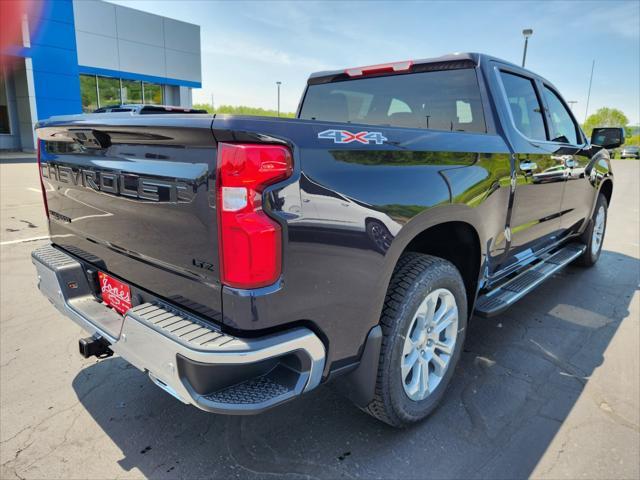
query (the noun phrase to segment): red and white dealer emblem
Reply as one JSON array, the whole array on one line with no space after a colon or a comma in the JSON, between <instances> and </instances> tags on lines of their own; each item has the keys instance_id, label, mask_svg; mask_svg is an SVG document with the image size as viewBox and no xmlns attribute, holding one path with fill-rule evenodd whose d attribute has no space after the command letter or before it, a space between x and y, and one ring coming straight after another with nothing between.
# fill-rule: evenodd
<instances>
[{"instance_id":1,"label":"red and white dealer emblem","mask_svg":"<svg viewBox=\"0 0 640 480\"><path fill-rule=\"evenodd\" d=\"M123 316L132 306L131 299L130 287L124 283L102 272L98 272L102 298L105 303L110 306Z\"/></svg>"}]
</instances>

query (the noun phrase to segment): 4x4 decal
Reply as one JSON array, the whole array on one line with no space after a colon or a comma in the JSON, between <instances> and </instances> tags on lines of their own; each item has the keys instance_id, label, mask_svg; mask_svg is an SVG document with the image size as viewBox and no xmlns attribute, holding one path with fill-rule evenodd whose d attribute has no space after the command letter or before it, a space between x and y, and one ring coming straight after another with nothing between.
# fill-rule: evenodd
<instances>
[{"instance_id":1,"label":"4x4 decal","mask_svg":"<svg viewBox=\"0 0 640 480\"><path fill-rule=\"evenodd\" d=\"M375 132L363 131L355 133L343 130L338 130L330 129L318 133L318 139L330 139L334 141L334 143L341 144L345 144L354 142L358 142L364 144L369 144L371 143L379 145L383 144L388 139L383 136L381 132Z\"/></svg>"}]
</instances>

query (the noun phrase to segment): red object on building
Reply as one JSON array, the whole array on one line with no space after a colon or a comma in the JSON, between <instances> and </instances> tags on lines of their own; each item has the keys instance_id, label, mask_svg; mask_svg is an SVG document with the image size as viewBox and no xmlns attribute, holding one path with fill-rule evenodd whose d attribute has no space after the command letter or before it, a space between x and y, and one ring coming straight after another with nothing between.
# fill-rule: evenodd
<instances>
[{"instance_id":1,"label":"red object on building","mask_svg":"<svg viewBox=\"0 0 640 480\"><path fill-rule=\"evenodd\" d=\"M0 67L5 67L15 58L12 54L12 49L24 47L23 40L23 19L29 18L30 29L33 30L39 19L43 2L39 1L17 0L0 0Z\"/></svg>"}]
</instances>

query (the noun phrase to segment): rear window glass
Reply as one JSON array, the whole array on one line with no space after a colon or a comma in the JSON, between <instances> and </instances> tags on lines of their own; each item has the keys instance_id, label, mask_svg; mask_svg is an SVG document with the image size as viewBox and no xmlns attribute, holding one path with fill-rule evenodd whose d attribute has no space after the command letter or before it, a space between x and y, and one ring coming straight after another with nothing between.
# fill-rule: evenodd
<instances>
[{"instance_id":1,"label":"rear window glass","mask_svg":"<svg viewBox=\"0 0 640 480\"><path fill-rule=\"evenodd\" d=\"M474 69L459 69L359 79L309 86L300 113L301 119L335 122L356 123L385 126L390 126L451 131L486 132L485 123L477 77Z\"/></svg>"}]
</instances>

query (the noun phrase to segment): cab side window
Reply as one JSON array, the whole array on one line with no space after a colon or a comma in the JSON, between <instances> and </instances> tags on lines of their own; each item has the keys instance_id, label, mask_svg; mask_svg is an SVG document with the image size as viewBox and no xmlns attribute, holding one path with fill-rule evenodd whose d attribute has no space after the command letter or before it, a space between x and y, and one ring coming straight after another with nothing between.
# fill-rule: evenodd
<instances>
[{"instance_id":1,"label":"cab side window","mask_svg":"<svg viewBox=\"0 0 640 480\"><path fill-rule=\"evenodd\" d=\"M536 140L547 140L542 108L539 100L532 80L521 76L502 71L501 77L507 96L508 103L517 129L528 138Z\"/></svg>"},{"instance_id":2,"label":"cab side window","mask_svg":"<svg viewBox=\"0 0 640 480\"><path fill-rule=\"evenodd\" d=\"M572 144L575 145L582 142L578 142L577 128L569 112L557 94L545 85L544 90L544 96L548 106L551 120L551 133L552 141Z\"/></svg>"}]
</instances>

